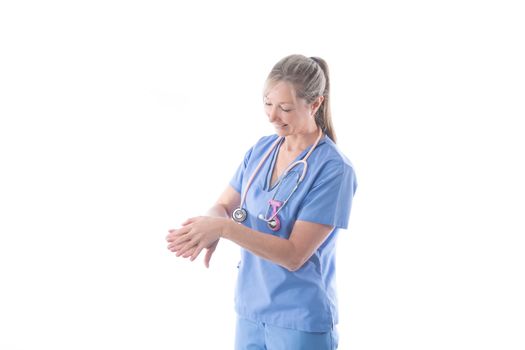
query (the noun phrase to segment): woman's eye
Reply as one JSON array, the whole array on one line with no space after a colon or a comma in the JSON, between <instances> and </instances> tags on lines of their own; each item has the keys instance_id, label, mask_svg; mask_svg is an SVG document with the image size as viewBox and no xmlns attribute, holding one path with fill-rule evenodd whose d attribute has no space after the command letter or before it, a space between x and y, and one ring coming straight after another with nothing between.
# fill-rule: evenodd
<instances>
[{"instance_id":1,"label":"woman's eye","mask_svg":"<svg viewBox=\"0 0 525 350\"><path fill-rule=\"evenodd\" d=\"M284 112L291 112L292 110L293 109L288 109L281 106L278 107ZM264 102L264 105L267 106L272 106L272 103L268 102Z\"/></svg>"}]
</instances>

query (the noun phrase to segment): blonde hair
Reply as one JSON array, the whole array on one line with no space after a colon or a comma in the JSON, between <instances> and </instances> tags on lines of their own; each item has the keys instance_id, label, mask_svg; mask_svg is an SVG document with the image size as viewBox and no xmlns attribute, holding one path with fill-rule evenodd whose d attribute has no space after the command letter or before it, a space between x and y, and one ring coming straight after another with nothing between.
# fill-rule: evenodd
<instances>
[{"instance_id":1,"label":"blonde hair","mask_svg":"<svg viewBox=\"0 0 525 350\"><path fill-rule=\"evenodd\" d=\"M290 83L294 86L297 98L303 98L307 103L311 103L320 96L325 97L317 111L315 117L315 121L318 127L335 143L336 137L332 121L331 114L329 92L330 94L329 73L327 63L322 59L318 57L308 57L301 55L290 55L285 57L275 64L268 76L266 80L265 89L266 90L270 82L278 82L282 81Z\"/></svg>"}]
</instances>

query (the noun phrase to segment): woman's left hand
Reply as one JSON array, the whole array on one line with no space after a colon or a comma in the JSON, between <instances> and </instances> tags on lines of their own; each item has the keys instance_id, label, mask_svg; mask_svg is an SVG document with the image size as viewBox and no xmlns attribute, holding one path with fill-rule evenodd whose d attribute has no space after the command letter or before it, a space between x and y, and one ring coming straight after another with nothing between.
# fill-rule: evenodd
<instances>
[{"instance_id":1,"label":"woman's left hand","mask_svg":"<svg viewBox=\"0 0 525 350\"><path fill-rule=\"evenodd\" d=\"M176 256L190 257L191 261L195 260L202 250L202 249L210 247L218 241L223 231L224 227L229 219L216 217L202 216L188 219L183 223L181 228L168 231L170 232L166 238L169 243L167 248L173 252L176 252Z\"/></svg>"}]
</instances>

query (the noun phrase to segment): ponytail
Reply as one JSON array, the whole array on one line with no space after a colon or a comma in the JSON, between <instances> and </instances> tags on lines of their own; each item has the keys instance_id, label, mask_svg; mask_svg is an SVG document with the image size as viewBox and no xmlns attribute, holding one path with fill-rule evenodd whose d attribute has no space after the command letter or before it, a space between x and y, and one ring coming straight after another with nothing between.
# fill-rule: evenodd
<instances>
[{"instance_id":1,"label":"ponytail","mask_svg":"<svg viewBox=\"0 0 525 350\"><path fill-rule=\"evenodd\" d=\"M330 103L330 83L328 66L326 62L322 58L318 57L311 57L321 68L325 78L325 87L322 93L324 100L316 113L315 117L316 123L331 140L336 144L336 137L332 121Z\"/></svg>"}]
</instances>

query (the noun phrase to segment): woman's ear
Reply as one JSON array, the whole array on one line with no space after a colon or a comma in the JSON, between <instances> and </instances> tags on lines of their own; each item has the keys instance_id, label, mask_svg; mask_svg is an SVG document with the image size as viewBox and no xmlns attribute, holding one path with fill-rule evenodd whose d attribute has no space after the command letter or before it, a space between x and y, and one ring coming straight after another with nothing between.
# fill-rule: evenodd
<instances>
[{"instance_id":1,"label":"woman's ear","mask_svg":"<svg viewBox=\"0 0 525 350\"><path fill-rule=\"evenodd\" d=\"M314 116L317 112L317 111L323 102L324 100L324 96L320 96L314 100L311 105L311 115Z\"/></svg>"}]
</instances>

